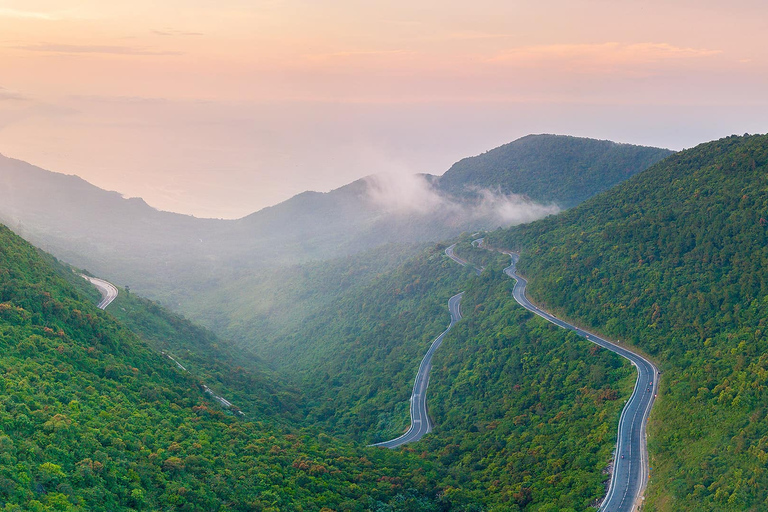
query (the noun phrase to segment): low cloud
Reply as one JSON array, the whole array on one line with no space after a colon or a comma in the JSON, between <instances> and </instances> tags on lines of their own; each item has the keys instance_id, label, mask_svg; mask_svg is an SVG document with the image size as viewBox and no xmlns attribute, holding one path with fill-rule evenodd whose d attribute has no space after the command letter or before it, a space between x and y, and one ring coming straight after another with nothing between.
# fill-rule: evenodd
<instances>
[{"instance_id":1,"label":"low cloud","mask_svg":"<svg viewBox=\"0 0 768 512\"><path fill-rule=\"evenodd\" d=\"M503 194L485 189L477 189L476 191L481 198L480 202L471 208L471 215L475 218L486 218L504 225L515 225L530 222L550 215L559 213L560 209L555 203L546 204L538 203L525 196L516 194Z\"/></svg>"},{"instance_id":2,"label":"low cloud","mask_svg":"<svg viewBox=\"0 0 768 512\"><path fill-rule=\"evenodd\" d=\"M554 204L540 204L522 195L510 194L474 187L470 189L472 198L463 200L443 195L434 185L436 177L410 174L381 174L366 177L368 196L372 204L390 214L407 215L437 215L442 213L447 222L453 225L461 225L471 223L488 227L507 226L530 222L559 212L560 208Z\"/></svg>"},{"instance_id":3,"label":"low cloud","mask_svg":"<svg viewBox=\"0 0 768 512\"><path fill-rule=\"evenodd\" d=\"M109 45L79 45L46 43L41 44L20 46L16 47L17 49L38 52L74 54L98 54L121 55L151 55L155 56L166 55L181 55L181 52L165 51L160 51L143 48Z\"/></svg>"},{"instance_id":4,"label":"low cloud","mask_svg":"<svg viewBox=\"0 0 768 512\"><path fill-rule=\"evenodd\" d=\"M681 47L665 43L653 43L647 42L629 44L614 42L595 44L563 44L528 46L510 49L487 60L491 63L533 67L564 66L572 65L588 69L608 69L618 66L650 65L694 59L699 60L721 55L723 51L704 48Z\"/></svg>"},{"instance_id":5,"label":"low cloud","mask_svg":"<svg viewBox=\"0 0 768 512\"><path fill-rule=\"evenodd\" d=\"M205 34L201 32L182 31L171 29L165 29L163 30L151 30L152 34L160 36L202 36Z\"/></svg>"},{"instance_id":6,"label":"low cloud","mask_svg":"<svg viewBox=\"0 0 768 512\"><path fill-rule=\"evenodd\" d=\"M16 92L0 87L0 101L25 101L29 99Z\"/></svg>"},{"instance_id":7,"label":"low cloud","mask_svg":"<svg viewBox=\"0 0 768 512\"><path fill-rule=\"evenodd\" d=\"M377 174L365 178L368 188L369 198L373 204L390 213L407 213L428 214L446 206L445 201L433 188L424 175L408 174Z\"/></svg>"},{"instance_id":8,"label":"low cloud","mask_svg":"<svg viewBox=\"0 0 768 512\"><path fill-rule=\"evenodd\" d=\"M33 19L50 21L60 19L56 14L36 11L23 10L3 7L0 10L0 17L23 19Z\"/></svg>"}]
</instances>

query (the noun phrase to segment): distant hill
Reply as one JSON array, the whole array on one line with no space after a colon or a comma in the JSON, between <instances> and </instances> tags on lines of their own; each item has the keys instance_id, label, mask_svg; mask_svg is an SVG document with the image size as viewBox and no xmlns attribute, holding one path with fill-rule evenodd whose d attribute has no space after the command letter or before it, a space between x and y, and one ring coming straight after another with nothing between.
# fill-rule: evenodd
<instances>
[{"instance_id":1,"label":"distant hill","mask_svg":"<svg viewBox=\"0 0 768 512\"><path fill-rule=\"evenodd\" d=\"M611 141L553 135L530 135L473 157L463 159L453 165L439 180L439 189L454 195L470 194L477 189L496 189L505 194L523 194L538 202L554 202L562 208L569 208L621 182L671 154L672 151L658 148L616 143Z\"/></svg>"},{"instance_id":2,"label":"distant hill","mask_svg":"<svg viewBox=\"0 0 768 512\"><path fill-rule=\"evenodd\" d=\"M530 296L556 312L643 349L658 361L663 372L658 401L653 410L649 426L652 473L645 506L661 511L737 510L761 510L768 499L768 475L765 471L768 393L768 336L768 135L731 136L680 152L608 191L560 215L489 235L488 242L497 246L523 249L519 269L531 279Z\"/></svg>"},{"instance_id":3,"label":"distant hill","mask_svg":"<svg viewBox=\"0 0 768 512\"><path fill-rule=\"evenodd\" d=\"M191 216L158 211L137 198L125 199L120 194L96 188L78 177L52 173L21 161L0 156L0 220L30 241L69 262L173 305L185 301L190 291L216 287L218 282L231 280L236 273L352 254L391 242L412 243L435 241L469 230L498 227L533 220L573 204L578 198L586 197L668 155L670 151L568 137L537 134L479 156L461 161L442 177L366 178L327 193L305 192L282 203L237 220L199 219ZM523 197L507 198L510 191Z\"/></svg>"}]
</instances>

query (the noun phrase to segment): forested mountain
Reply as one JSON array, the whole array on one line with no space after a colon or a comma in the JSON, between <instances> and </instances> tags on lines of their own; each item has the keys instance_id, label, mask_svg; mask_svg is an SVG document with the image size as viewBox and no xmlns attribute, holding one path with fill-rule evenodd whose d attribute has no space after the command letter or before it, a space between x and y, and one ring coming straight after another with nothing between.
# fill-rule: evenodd
<instances>
[{"instance_id":1,"label":"forested mountain","mask_svg":"<svg viewBox=\"0 0 768 512\"><path fill-rule=\"evenodd\" d=\"M605 496L606 470L616 444L616 429L622 406L631 393L636 375L630 364L614 354L599 348L574 334L554 326L520 307L511 296L512 280L501 271L509 264L509 257L488 261L484 249L473 249L467 244L459 247L461 256L486 266L485 272L467 285L462 304L465 320L457 325L436 354L429 389L430 413L436 424L434 434L425 439L427 453L446 468L469 496L483 496L489 510L587 511Z\"/></svg>"},{"instance_id":2,"label":"forested mountain","mask_svg":"<svg viewBox=\"0 0 768 512\"><path fill-rule=\"evenodd\" d=\"M191 293L234 281L236 271L258 272L280 265L345 256L392 242L403 243L437 241L477 227L491 228L532 220L572 204L639 170L670 153L664 150L567 137L531 136L480 156L463 160L442 177L418 176L388 179L373 177L357 181L327 193L307 192L238 220L199 219L189 216L157 211L139 199L123 199L118 193L101 190L74 176L52 173L20 161L0 156L0 219L25 238L66 261L174 306L189 299ZM507 197L510 192L526 197Z\"/></svg>"},{"instance_id":3,"label":"forested mountain","mask_svg":"<svg viewBox=\"0 0 768 512\"><path fill-rule=\"evenodd\" d=\"M440 208L418 213L391 212L371 191L387 186L375 180L360 181L326 194L308 193L238 221L203 220L154 210L141 202L96 189L75 177L60 176L36 192L27 177L45 181L52 174L9 159L0 161L0 207L12 213L11 224L32 239L39 237L72 262L129 285L105 314L89 303L95 293L70 270L0 227L0 339L6 347L0 362L6 370L1 468L0 499L23 508L110 510L128 509L294 510L538 510L584 510L602 496L622 400L631 390L631 370L618 357L592 350L590 345L535 318L515 304L500 260L486 252L472 252L465 235L458 250L490 267L481 277L444 257L444 245L407 244L464 230L515 193L528 193L492 182L483 156L478 172L457 171L443 190L437 177L417 177L416 190L428 193ZM434 434L418 445L393 452L364 445L402 432L408 424L408 398L417 366L429 343L448 325L447 297L464 290L464 318L435 356L430 403L436 423ZM519 161L558 160L575 174L587 171L596 193L612 177L633 168L614 153L620 172L584 162L593 158L606 161L614 145L600 142L587 160L567 156L583 149L581 139L541 137L540 156L525 143L527 156ZM254 349L276 369L134 293L143 287L194 313L221 332L241 332L238 343ZM553 181L551 201L559 200L562 167L554 163L544 168ZM544 190L534 171L517 166L513 178ZM325 257L348 252L356 256L290 266L291 258ZM224 410L205 393L207 385L238 406ZM633 148L638 171L649 155ZM514 205L535 209L537 203L512 198Z\"/></svg>"},{"instance_id":4,"label":"forested mountain","mask_svg":"<svg viewBox=\"0 0 768 512\"><path fill-rule=\"evenodd\" d=\"M438 186L441 190L454 195L470 195L478 190L496 189L505 194L523 194L538 202L554 202L562 208L569 208L621 182L671 154L670 150L611 142L611 141L552 135L529 135L480 155L457 162L440 178Z\"/></svg>"},{"instance_id":5,"label":"forested mountain","mask_svg":"<svg viewBox=\"0 0 768 512\"><path fill-rule=\"evenodd\" d=\"M246 418L227 413L205 394L196 374L181 371L106 313L95 308L64 276L69 272L0 225L0 341L2 345L0 385L4 391L0 399L0 496L7 510L314 510L324 507L339 510L436 510L446 502L437 496L441 478L431 464L409 454L359 447L290 426L273 411L246 407ZM252 404L269 404L277 384L256 381L264 377L253 373ZM188 325L180 336L194 334Z\"/></svg>"},{"instance_id":6,"label":"forested mountain","mask_svg":"<svg viewBox=\"0 0 768 512\"><path fill-rule=\"evenodd\" d=\"M768 135L726 137L677 154L612 189L559 216L490 235L487 240L494 245L523 250L518 267L530 280L529 292L532 298L559 313L642 349L658 361L663 372L659 396L649 426L652 473L645 506L649 510L763 510L768 499L768 474L765 470L766 459L768 348L768 219Z\"/></svg>"}]
</instances>

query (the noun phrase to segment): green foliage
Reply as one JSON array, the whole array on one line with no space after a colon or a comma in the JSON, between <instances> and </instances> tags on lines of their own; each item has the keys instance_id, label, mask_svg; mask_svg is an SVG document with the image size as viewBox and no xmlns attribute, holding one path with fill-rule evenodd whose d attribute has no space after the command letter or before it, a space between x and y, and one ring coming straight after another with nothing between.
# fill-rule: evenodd
<instances>
[{"instance_id":1,"label":"green foliage","mask_svg":"<svg viewBox=\"0 0 768 512\"><path fill-rule=\"evenodd\" d=\"M278 414L294 419L298 418L300 397L296 390L283 386L278 376L262 361L248 352L233 348L229 342L221 340L213 333L192 323L180 315L168 311L152 301L122 291L108 309L111 314L144 340L158 352L168 354L181 364L197 379L231 402L248 416L253 410L261 414Z\"/></svg>"},{"instance_id":2,"label":"green foliage","mask_svg":"<svg viewBox=\"0 0 768 512\"><path fill-rule=\"evenodd\" d=\"M86 301L49 260L0 225L0 458L0 499L8 510L319 510L324 507L337 510L404 509L401 503L423 503L425 510L438 509L438 479L431 465L412 454L357 447L320 434L290 428L272 418L268 411L252 411L247 421L228 414L206 398L195 375L179 370L110 316ZM161 321L174 322L174 317L160 314L149 320L162 327ZM205 350L205 342L192 340L188 346ZM194 329L180 324L181 331L194 335Z\"/></svg>"},{"instance_id":3,"label":"green foliage","mask_svg":"<svg viewBox=\"0 0 768 512\"><path fill-rule=\"evenodd\" d=\"M376 278L369 284L328 303L293 332L276 340L273 351L275 363L289 376L295 375L307 399L308 407L308 420L337 435L347 435L365 443L381 441L397 436L406 430L409 424L409 400L413 383L420 361L432 342L450 323L447 300L459 291L472 272L456 264L444 256L445 246L440 245L426 251L397 268Z\"/></svg>"},{"instance_id":4,"label":"green foliage","mask_svg":"<svg viewBox=\"0 0 768 512\"><path fill-rule=\"evenodd\" d=\"M554 202L565 208L571 207L643 170L671 154L670 150L566 136L544 135L530 135L475 157L463 159L452 166L440 179L439 186L443 190L456 195L471 195L479 188L526 195L539 202Z\"/></svg>"},{"instance_id":5,"label":"green foliage","mask_svg":"<svg viewBox=\"0 0 768 512\"><path fill-rule=\"evenodd\" d=\"M436 354L430 382L430 411L436 424L434 434L427 438L426 454L446 467L448 473L444 485L461 487L468 494L482 500L489 510L585 510L605 494L606 470L616 442L616 427L621 409L634 384L634 374L630 365L619 357L532 315L517 304L511 296L512 280L502 274L502 264L493 264L465 292L462 308L466 316Z\"/></svg>"},{"instance_id":6,"label":"green foliage","mask_svg":"<svg viewBox=\"0 0 768 512\"><path fill-rule=\"evenodd\" d=\"M653 471L647 499L648 510L761 510L768 502L768 473L765 469L768 395L766 389L768 339L765 334L768 321L768 161L768 136L727 137L677 154L611 190L557 217L489 236L492 245L524 249L519 268L532 279L529 293L555 311L638 346L656 358L664 371L660 389L660 400L654 408L649 429Z\"/></svg>"},{"instance_id":7,"label":"green foliage","mask_svg":"<svg viewBox=\"0 0 768 512\"><path fill-rule=\"evenodd\" d=\"M441 505L453 510L544 510L548 506L577 510L586 509L605 493L606 470L613 451L619 412L634 383L633 371L620 358L530 315L511 297L512 281L500 272L509 259L482 249L472 249L467 238L458 245L460 255L489 266L480 277L445 257L440 245L359 290L328 305L328 313L314 318L289 341L296 348L283 358L286 369L304 376L300 384L309 401L307 420L334 434L349 435L363 442L381 441L401 434L408 426L408 402L419 361L435 336L448 324L447 297L466 289L462 305L464 320L456 325L435 355L429 389L429 409L435 424L434 432L419 443L402 447L401 452L414 452L435 465Z\"/></svg>"},{"instance_id":8,"label":"green foliage","mask_svg":"<svg viewBox=\"0 0 768 512\"><path fill-rule=\"evenodd\" d=\"M326 308L328 303L348 294L357 293L378 277L398 267L423 248L400 244L387 245L351 256L320 262L311 262L254 272L236 271L233 275L220 279L215 286L199 288L192 297L186 298L181 306L184 314L208 326L240 346L269 360L274 359L279 347L275 345L277 339L301 327L306 320Z\"/></svg>"}]
</instances>

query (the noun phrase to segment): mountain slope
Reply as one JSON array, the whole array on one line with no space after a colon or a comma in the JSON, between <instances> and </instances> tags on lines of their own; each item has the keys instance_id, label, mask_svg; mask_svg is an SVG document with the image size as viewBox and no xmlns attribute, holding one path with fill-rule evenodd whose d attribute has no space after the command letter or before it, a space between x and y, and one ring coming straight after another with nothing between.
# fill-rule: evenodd
<instances>
[{"instance_id":1,"label":"mountain slope","mask_svg":"<svg viewBox=\"0 0 768 512\"><path fill-rule=\"evenodd\" d=\"M250 410L247 421L224 413L205 393L194 375L182 371L150 349L131 332L81 296L49 259L0 225L0 367L3 371L0 381L0 497L8 510L260 510L372 509L390 506L395 510L412 509L438 510L437 490L431 483L440 480L430 465L408 454L356 447L326 436L291 428L266 411ZM257 386L251 394L269 394Z\"/></svg>"},{"instance_id":2,"label":"mountain slope","mask_svg":"<svg viewBox=\"0 0 768 512\"><path fill-rule=\"evenodd\" d=\"M645 506L650 510L759 510L768 498L768 477L764 468L767 395L765 389L768 307L768 135L724 138L677 154L615 188L557 217L490 235L490 244L523 248L519 269L531 279L530 295L552 309L645 350L660 362L663 373L658 401L649 426L652 476Z\"/></svg>"},{"instance_id":3,"label":"mountain slope","mask_svg":"<svg viewBox=\"0 0 768 512\"><path fill-rule=\"evenodd\" d=\"M459 291L465 291L461 306L463 318L446 337L434 357L427 398L430 414L435 423L433 433L403 450L414 450L440 469L443 497L453 510L585 510L603 496L621 407L635 380L630 366L612 353L595 351L590 343L546 323L517 305L511 294L512 281L501 272L506 263L484 249L478 253L488 267L481 277L445 257L443 245L429 249L364 286L327 302L319 314L307 317L292 333L278 340L276 360L291 375L307 400L307 420L324 431L368 443L400 435L408 426L409 398L419 363L433 339L446 328L449 320L447 299ZM467 251L469 238L459 248Z\"/></svg>"},{"instance_id":4,"label":"mountain slope","mask_svg":"<svg viewBox=\"0 0 768 512\"><path fill-rule=\"evenodd\" d=\"M474 157L464 159L454 164L439 180L439 189L454 195L468 194L477 189L498 189L505 194L524 194L538 202L553 202L564 208L570 208L600 192L604 191L672 154L670 150L625 144L618 144L610 141L551 135L530 135Z\"/></svg>"},{"instance_id":5,"label":"mountain slope","mask_svg":"<svg viewBox=\"0 0 768 512\"><path fill-rule=\"evenodd\" d=\"M434 434L427 439L428 450L471 495L483 496L489 510L587 510L605 495L607 472L616 442L616 428L621 410L634 385L635 375L631 366L613 353L603 351L576 335L555 327L523 309L512 299L510 279L501 270L509 264L507 256L495 261L486 260L487 251L469 247L459 246L461 256L484 261L487 269L467 287L461 306L467 313L465 322L457 324L455 335L448 338L436 354L430 382L430 413L436 424Z\"/></svg>"}]
</instances>

